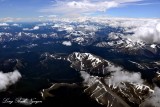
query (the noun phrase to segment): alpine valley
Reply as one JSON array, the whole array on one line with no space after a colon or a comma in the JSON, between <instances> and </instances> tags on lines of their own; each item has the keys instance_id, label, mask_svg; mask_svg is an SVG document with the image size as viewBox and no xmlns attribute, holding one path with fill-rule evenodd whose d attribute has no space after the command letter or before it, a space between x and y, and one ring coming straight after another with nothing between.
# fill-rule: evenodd
<instances>
[{"instance_id":1,"label":"alpine valley","mask_svg":"<svg viewBox=\"0 0 160 107\"><path fill-rule=\"evenodd\" d=\"M88 17L82 17L78 18L55 18L49 21L25 22L1 22L0 25L0 98L0 107L24 106L45 107L67 107L65 106L74 107L160 107L160 19L145 19L123 18Z\"/></svg>"}]
</instances>

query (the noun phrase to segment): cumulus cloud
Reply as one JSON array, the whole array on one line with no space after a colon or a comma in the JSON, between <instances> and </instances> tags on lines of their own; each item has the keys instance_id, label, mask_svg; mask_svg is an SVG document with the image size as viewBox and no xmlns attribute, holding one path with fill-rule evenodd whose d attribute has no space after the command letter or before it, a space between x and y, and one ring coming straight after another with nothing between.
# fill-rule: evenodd
<instances>
[{"instance_id":1,"label":"cumulus cloud","mask_svg":"<svg viewBox=\"0 0 160 107\"><path fill-rule=\"evenodd\" d=\"M135 34L131 37L136 39L138 40L141 40L148 43L160 43L160 22L155 22L157 23L153 22L148 22L148 23L135 29L134 33Z\"/></svg>"},{"instance_id":2,"label":"cumulus cloud","mask_svg":"<svg viewBox=\"0 0 160 107\"><path fill-rule=\"evenodd\" d=\"M19 71L15 70L15 71L7 73L0 72L0 91L2 91L6 90L8 86L15 84L21 77L21 73L20 75Z\"/></svg>"},{"instance_id":3,"label":"cumulus cloud","mask_svg":"<svg viewBox=\"0 0 160 107\"><path fill-rule=\"evenodd\" d=\"M116 67L112 65L108 67L108 70L112 72L111 74L112 76L110 78L106 79L106 84L117 86L121 87L122 85L122 87L124 86L120 83L123 82L128 82L136 84L142 84L143 86L144 81L141 77L141 74L139 73L132 73L125 71L120 67ZM145 101L139 106L142 107L159 107L160 103L160 88L156 86L153 91L154 92L150 93L149 97L145 99Z\"/></svg>"},{"instance_id":4,"label":"cumulus cloud","mask_svg":"<svg viewBox=\"0 0 160 107\"><path fill-rule=\"evenodd\" d=\"M107 84L118 86L123 82L128 82L138 84L142 84L143 82L143 80L141 78L141 74L139 73L132 73L124 70L120 67L117 67L113 65L111 65L107 67L107 70L111 72L111 77L108 79L106 81Z\"/></svg>"},{"instance_id":5,"label":"cumulus cloud","mask_svg":"<svg viewBox=\"0 0 160 107\"><path fill-rule=\"evenodd\" d=\"M94 84L98 77L92 76L88 73L84 71L80 71L81 77L84 79L83 84L83 85L90 86L93 84Z\"/></svg>"},{"instance_id":6,"label":"cumulus cloud","mask_svg":"<svg viewBox=\"0 0 160 107\"><path fill-rule=\"evenodd\" d=\"M36 26L32 29L34 30L38 30L39 28L39 26Z\"/></svg>"},{"instance_id":7,"label":"cumulus cloud","mask_svg":"<svg viewBox=\"0 0 160 107\"><path fill-rule=\"evenodd\" d=\"M124 29L124 33L120 33L125 36L122 37L126 37L133 41L133 42L142 41L146 43L152 44L153 43L160 43L160 19L142 19L126 18L111 18L113 19L108 19L106 22L108 25L115 28L120 27Z\"/></svg>"},{"instance_id":8,"label":"cumulus cloud","mask_svg":"<svg viewBox=\"0 0 160 107\"><path fill-rule=\"evenodd\" d=\"M88 82L90 78L90 74L88 74L88 73L84 71L80 71L81 76L84 80L84 83L87 83Z\"/></svg>"},{"instance_id":9,"label":"cumulus cloud","mask_svg":"<svg viewBox=\"0 0 160 107\"><path fill-rule=\"evenodd\" d=\"M159 107L160 105L160 88L156 87L154 89L154 93L153 93L139 106L142 107Z\"/></svg>"},{"instance_id":10,"label":"cumulus cloud","mask_svg":"<svg viewBox=\"0 0 160 107\"><path fill-rule=\"evenodd\" d=\"M113 65L110 65L108 68L108 72L109 70L112 74L112 76L110 78L106 79L106 84L111 85L122 87L121 86L123 87L124 86L119 83L123 82L128 82L136 84L142 84L143 86L143 79L141 79L141 75L138 73L130 73L126 71L124 71L121 67L117 67ZM140 104L140 107L159 107L160 103L160 88L156 86L154 89L146 99ZM82 78L84 79L83 83L88 85L89 87L92 84L96 81L96 77L91 76L91 75L84 71L81 71L80 73Z\"/></svg>"},{"instance_id":11,"label":"cumulus cloud","mask_svg":"<svg viewBox=\"0 0 160 107\"><path fill-rule=\"evenodd\" d=\"M21 26L19 24L15 23L14 22L13 26L18 26L16 27Z\"/></svg>"},{"instance_id":12,"label":"cumulus cloud","mask_svg":"<svg viewBox=\"0 0 160 107\"><path fill-rule=\"evenodd\" d=\"M62 44L66 46L71 46L73 44L69 41L63 41Z\"/></svg>"},{"instance_id":13,"label":"cumulus cloud","mask_svg":"<svg viewBox=\"0 0 160 107\"><path fill-rule=\"evenodd\" d=\"M9 24L5 23L0 23L0 26L9 26Z\"/></svg>"},{"instance_id":14,"label":"cumulus cloud","mask_svg":"<svg viewBox=\"0 0 160 107\"><path fill-rule=\"evenodd\" d=\"M118 86L122 86L121 82L122 83L123 82L127 82L135 84L143 84L144 80L141 78L141 74L139 73L135 73L123 70L123 68L114 66L115 65L111 65L106 68L108 72L111 72L111 76L110 77L105 79L106 84L111 85ZM95 78L92 78L92 76L86 72L84 71L79 72L81 73L81 77L84 79L84 83L88 83L89 84L93 82Z\"/></svg>"},{"instance_id":15,"label":"cumulus cloud","mask_svg":"<svg viewBox=\"0 0 160 107\"><path fill-rule=\"evenodd\" d=\"M75 14L73 15L81 14L81 15L85 13L92 13L96 12L100 11L98 12L103 12L111 8L119 7L120 6L126 3L131 3L141 1L143 0L74 0L76 1L72 0L67 0L61 1L57 0L52 6L42 9L41 12L50 12L58 14Z\"/></svg>"},{"instance_id":16,"label":"cumulus cloud","mask_svg":"<svg viewBox=\"0 0 160 107\"><path fill-rule=\"evenodd\" d=\"M41 25L42 27L44 25L45 27L45 24L40 24L38 25L37 25L30 29L28 28L23 28L24 31L28 31L39 30Z\"/></svg>"}]
</instances>

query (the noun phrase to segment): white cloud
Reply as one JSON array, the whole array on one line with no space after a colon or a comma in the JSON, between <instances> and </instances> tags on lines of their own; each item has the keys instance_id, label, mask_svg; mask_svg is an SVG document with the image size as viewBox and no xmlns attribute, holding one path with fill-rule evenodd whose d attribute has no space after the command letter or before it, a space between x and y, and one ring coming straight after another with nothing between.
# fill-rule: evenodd
<instances>
[{"instance_id":1,"label":"white cloud","mask_svg":"<svg viewBox=\"0 0 160 107\"><path fill-rule=\"evenodd\" d=\"M21 77L21 75L16 69L15 71L7 73L0 72L0 91L2 91L6 90L8 86L15 84Z\"/></svg>"},{"instance_id":2,"label":"white cloud","mask_svg":"<svg viewBox=\"0 0 160 107\"><path fill-rule=\"evenodd\" d=\"M128 82L138 84L142 84L143 82L143 80L141 78L141 74L139 73L132 73L124 70L120 67L117 67L113 65L111 65L107 67L107 70L110 71L112 76L108 79L107 78L106 83L111 85L118 86L123 82Z\"/></svg>"},{"instance_id":3,"label":"white cloud","mask_svg":"<svg viewBox=\"0 0 160 107\"><path fill-rule=\"evenodd\" d=\"M88 73L84 71L80 71L81 77L84 79L83 84L84 85L89 86L95 83L95 82L98 77L92 76Z\"/></svg>"},{"instance_id":4,"label":"white cloud","mask_svg":"<svg viewBox=\"0 0 160 107\"><path fill-rule=\"evenodd\" d=\"M80 71L81 76L84 80L84 83L88 83L88 82L90 79L90 74L88 74L88 73L84 71Z\"/></svg>"},{"instance_id":5,"label":"white cloud","mask_svg":"<svg viewBox=\"0 0 160 107\"><path fill-rule=\"evenodd\" d=\"M117 86L120 87L122 86L123 88L123 84L119 84L122 82L129 82L137 85L137 86L141 85L139 86L146 86L142 83L144 83L144 80L142 79L140 74L138 73L130 73L126 71L124 71L121 67L117 67L113 65L109 65L111 66L108 66L108 72L109 70L112 74L112 77L106 79L106 84L111 85ZM151 88L150 92L150 96L149 94L146 99L141 103L139 107L159 107L160 103L160 88L156 86L153 91ZM82 82L88 86L92 85L96 81L96 77L91 76L91 75L84 71L81 71L80 73L82 78L85 80Z\"/></svg>"},{"instance_id":6,"label":"white cloud","mask_svg":"<svg viewBox=\"0 0 160 107\"><path fill-rule=\"evenodd\" d=\"M23 19L21 18L14 18L10 17L6 17L4 18L0 18L0 22L10 22L21 21Z\"/></svg>"},{"instance_id":7,"label":"white cloud","mask_svg":"<svg viewBox=\"0 0 160 107\"><path fill-rule=\"evenodd\" d=\"M21 26L18 24L14 23L13 26Z\"/></svg>"},{"instance_id":8,"label":"white cloud","mask_svg":"<svg viewBox=\"0 0 160 107\"><path fill-rule=\"evenodd\" d=\"M39 26L36 26L32 29L34 30L38 30L39 28Z\"/></svg>"},{"instance_id":9,"label":"white cloud","mask_svg":"<svg viewBox=\"0 0 160 107\"><path fill-rule=\"evenodd\" d=\"M111 19L106 19L106 21L103 21L110 26L115 28L120 27L124 29L124 32L129 33L134 33L132 34L127 34L127 35L123 33L120 34L125 35L122 37L126 37L133 41L133 42L142 41L146 43L160 43L160 19L140 19L136 18L138 19L132 18L113 18Z\"/></svg>"},{"instance_id":10,"label":"white cloud","mask_svg":"<svg viewBox=\"0 0 160 107\"><path fill-rule=\"evenodd\" d=\"M159 25L160 27L160 22L155 22L157 23L152 22L148 22L148 23L139 27L135 29L133 37L134 38L138 40L141 40L148 43L160 43L160 29Z\"/></svg>"},{"instance_id":11,"label":"white cloud","mask_svg":"<svg viewBox=\"0 0 160 107\"><path fill-rule=\"evenodd\" d=\"M78 0L74 1L72 0L68 1L70 0L59 1L57 0L52 6L44 8L45 9L39 10L42 12L50 12L63 15L72 14L76 15L80 15L90 13L99 12L97 11L102 12L109 10L107 9L118 7L126 3L132 3L140 1L143 1L141 0Z\"/></svg>"},{"instance_id":12,"label":"white cloud","mask_svg":"<svg viewBox=\"0 0 160 107\"><path fill-rule=\"evenodd\" d=\"M139 4L134 4L137 5L141 5L139 6L148 5L156 5L160 4L160 3L141 3Z\"/></svg>"},{"instance_id":13,"label":"white cloud","mask_svg":"<svg viewBox=\"0 0 160 107\"><path fill-rule=\"evenodd\" d=\"M5 23L0 23L0 26L9 26L9 24Z\"/></svg>"},{"instance_id":14,"label":"white cloud","mask_svg":"<svg viewBox=\"0 0 160 107\"><path fill-rule=\"evenodd\" d=\"M135 84L143 85L144 80L141 78L141 74L139 73L131 72L123 70L123 68L117 66L111 65L110 65L106 68L108 72L111 72L111 76L110 77L105 79L106 84L111 85L118 86L122 86L121 82L122 83L123 82L127 82ZM86 72L84 71L80 71L81 75L81 77L84 79L84 83L88 83L89 84L93 82L94 78L92 78L92 76Z\"/></svg>"},{"instance_id":15,"label":"white cloud","mask_svg":"<svg viewBox=\"0 0 160 107\"><path fill-rule=\"evenodd\" d=\"M160 88L156 87L154 89L154 93L153 93L148 97L150 98L148 98L142 103L140 107L159 107L160 105Z\"/></svg>"},{"instance_id":16,"label":"white cloud","mask_svg":"<svg viewBox=\"0 0 160 107\"><path fill-rule=\"evenodd\" d=\"M73 44L69 41L63 41L62 44L66 46L71 46Z\"/></svg>"},{"instance_id":17,"label":"white cloud","mask_svg":"<svg viewBox=\"0 0 160 107\"><path fill-rule=\"evenodd\" d=\"M27 28L23 28L24 31L29 31L31 29Z\"/></svg>"},{"instance_id":18,"label":"white cloud","mask_svg":"<svg viewBox=\"0 0 160 107\"><path fill-rule=\"evenodd\" d=\"M58 16L56 15L48 15L49 18L56 18Z\"/></svg>"},{"instance_id":19,"label":"white cloud","mask_svg":"<svg viewBox=\"0 0 160 107\"><path fill-rule=\"evenodd\" d=\"M160 24L159 22L156 26L156 29L159 33L160 31Z\"/></svg>"}]
</instances>

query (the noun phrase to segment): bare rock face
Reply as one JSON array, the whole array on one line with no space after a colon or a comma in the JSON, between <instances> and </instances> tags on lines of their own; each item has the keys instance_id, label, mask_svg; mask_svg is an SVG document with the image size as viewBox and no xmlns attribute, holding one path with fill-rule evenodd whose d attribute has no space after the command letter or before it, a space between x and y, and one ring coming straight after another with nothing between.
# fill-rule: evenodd
<instances>
[{"instance_id":1,"label":"bare rock face","mask_svg":"<svg viewBox=\"0 0 160 107\"><path fill-rule=\"evenodd\" d=\"M154 91L152 90L151 90L149 86L140 84L135 84L126 82L122 82L120 87L116 87L112 85L110 87L112 91L113 89L113 92L117 93L118 97L119 96L127 102L132 103L134 105L138 105L142 103L145 98L147 98L150 93Z\"/></svg>"},{"instance_id":2,"label":"bare rock face","mask_svg":"<svg viewBox=\"0 0 160 107\"><path fill-rule=\"evenodd\" d=\"M73 83L74 84L64 83L54 83L53 85L46 89L44 89L40 92L42 97L44 100L48 97L54 97L54 94L50 93L52 91L58 90L59 88L64 87L74 88L79 87L77 84Z\"/></svg>"},{"instance_id":3,"label":"bare rock face","mask_svg":"<svg viewBox=\"0 0 160 107\"><path fill-rule=\"evenodd\" d=\"M98 57L94 55L88 53L84 53L74 52L74 53L69 55L68 60L69 61L71 62L71 67L79 71L84 71L97 75L106 75L107 71L106 73L106 67L111 63L105 60L100 57Z\"/></svg>"},{"instance_id":4,"label":"bare rock face","mask_svg":"<svg viewBox=\"0 0 160 107\"><path fill-rule=\"evenodd\" d=\"M123 100L107 86L101 81L101 79L94 77L90 77L89 80L89 82L87 82L87 86L89 86L83 91L86 93L89 95L90 95L90 97L94 99L99 103L105 106L110 107L131 107Z\"/></svg>"},{"instance_id":5,"label":"bare rock face","mask_svg":"<svg viewBox=\"0 0 160 107\"><path fill-rule=\"evenodd\" d=\"M153 79L153 82L158 86L160 87L160 73L158 71Z\"/></svg>"},{"instance_id":6,"label":"bare rock face","mask_svg":"<svg viewBox=\"0 0 160 107\"><path fill-rule=\"evenodd\" d=\"M106 106L111 107L125 107L134 106L132 107L139 106L151 93L155 92L150 88L150 86L144 83L142 79L140 79L140 76L139 74L133 74L133 75L137 75L137 78L141 80L138 82L140 83L135 83L139 80L136 80L130 81L122 79L122 81L121 83L121 79L119 79L120 81L118 85L112 84L109 82L112 81L112 77L116 75L108 75L108 73L114 73L113 71L119 72L125 72L119 67L117 67L112 63L108 61L94 55L87 53L80 53L76 52L70 55L69 54L68 61L72 62L71 63L71 67L79 71L81 71L82 76L84 79L84 86L87 85L87 88L83 91L86 93L92 98L96 100L99 103ZM100 73L103 74L103 77L98 77L97 78L96 73ZM129 75L131 79L132 77L132 73L126 73L128 74L124 74L124 75L128 76ZM121 76L127 79L128 77L123 76L123 74L122 75L118 75ZM91 76L91 75L95 75L95 76Z\"/></svg>"},{"instance_id":7,"label":"bare rock face","mask_svg":"<svg viewBox=\"0 0 160 107\"><path fill-rule=\"evenodd\" d=\"M48 97L54 97L54 94L53 94L49 92L53 92L61 87L71 87L69 88L78 87L83 87L84 91L85 94L89 96L103 106L110 107L148 107L152 107L152 103L146 103L146 102L154 92L153 87L155 87L151 85L142 79L140 73L136 73L123 70L124 69L120 67L115 65L109 61L105 60L102 58L92 54L88 53L83 53L75 52L71 54L65 59L71 63L70 67L74 68L75 70L80 71L81 76L84 80L81 85L75 83L71 84L65 83L54 83L51 87L47 89L43 89L41 92L42 98L45 99ZM156 83L159 79L159 73L157 73L157 76L152 80ZM103 76L98 76L101 75Z\"/></svg>"},{"instance_id":8,"label":"bare rock face","mask_svg":"<svg viewBox=\"0 0 160 107\"><path fill-rule=\"evenodd\" d=\"M8 59L0 62L1 64L0 63L0 67L3 71L4 68L4 71L9 71L13 70L20 69L24 68L25 65L21 60L17 59Z\"/></svg>"}]
</instances>

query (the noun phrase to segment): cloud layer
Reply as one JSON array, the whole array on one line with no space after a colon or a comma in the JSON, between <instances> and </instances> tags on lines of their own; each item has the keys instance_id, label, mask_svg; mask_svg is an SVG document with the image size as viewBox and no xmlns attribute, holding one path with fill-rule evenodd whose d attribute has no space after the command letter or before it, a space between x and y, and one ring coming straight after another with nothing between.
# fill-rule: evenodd
<instances>
[{"instance_id":1,"label":"cloud layer","mask_svg":"<svg viewBox=\"0 0 160 107\"><path fill-rule=\"evenodd\" d=\"M149 22L148 22L145 24L141 26L136 28L134 32L133 38L138 39L136 40L141 40L148 43L160 43L160 22L155 21L157 22L151 21Z\"/></svg>"},{"instance_id":2,"label":"cloud layer","mask_svg":"<svg viewBox=\"0 0 160 107\"><path fill-rule=\"evenodd\" d=\"M8 86L15 84L21 77L21 73L20 75L19 71L15 70L15 71L7 73L0 72L0 91L2 91L6 90Z\"/></svg>"},{"instance_id":3,"label":"cloud layer","mask_svg":"<svg viewBox=\"0 0 160 107\"><path fill-rule=\"evenodd\" d=\"M138 41L142 41L150 44L151 43L160 43L160 19L140 19L136 18L138 19L132 18L112 18L114 19L109 19L105 22L110 26L116 28L120 27L124 29L124 33L121 34L125 36L124 37L130 38L131 40L136 42Z\"/></svg>"},{"instance_id":4,"label":"cloud layer","mask_svg":"<svg viewBox=\"0 0 160 107\"><path fill-rule=\"evenodd\" d=\"M120 6L126 3L134 3L139 1L143 1L141 0L74 0L76 1L72 0L64 0L62 1L56 0L56 2L54 2L52 6L42 9L41 12L51 12L57 14L61 14L62 16L62 14L66 15L70 14L71 16L71 14L76 16L77 15L87 14L98 12L104 12L111 8L119 7Z\"/></svg>"}]
</instances>

